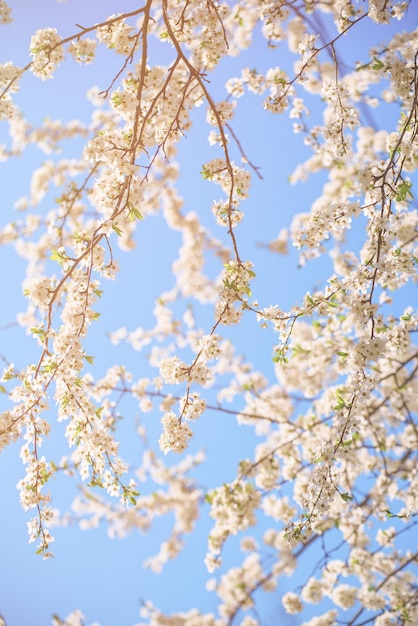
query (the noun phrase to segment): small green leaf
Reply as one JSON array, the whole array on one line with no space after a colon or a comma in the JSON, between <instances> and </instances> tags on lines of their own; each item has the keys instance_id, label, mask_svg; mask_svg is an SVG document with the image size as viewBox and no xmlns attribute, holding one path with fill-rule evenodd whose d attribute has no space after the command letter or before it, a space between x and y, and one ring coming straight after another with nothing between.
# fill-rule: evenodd
<instances>
[{"instance_id":1,"label":"small green leaf","mask_svg":"<svg viewBox=\"0 0 418 626\"><path fill-rule=\"evenodd\" d=\"M375 70L379 70L383 68L384 67L384 63L379 59L375 56L374 55L374 59L375 63L372 65L372 69Z\"/></svg>"},{"instance_id":2,"label":"small green leaf","mask_svg":"<svg viewBox=\"0 0 418 626\"><path fill-rule=\"evenodd\" d=\"M341 410L346 407L346 404L344 399L341 395L337 395L337 403L334 407L334 410Z\"/></svg>"},{"instance_id":3,"label":"small green leaf","mask_svg":"<svg viewBox=\"0 0 418 626\"><path fill-rule=\"evenodd\" d=\"M48 373L51 372L55 371L57 367L57 364L54 362L50 362L52 363L47 364L42 367L42 372Z\"/></svg>"},{"instance_id":4,"label":"small green leaf","mask_svg":"<svg viewBox=\"0 0 418 626\"><path fill-rule=\"evenodd\" d=\"M127 209L128 211L128 218L130 221L141 220L144 218L138 209L132 205L128 205Z\"/></svg>"},{"instance_id":5,"label":"small green leaf","mask_svg":"<svg viewBox=\"0 0 418 626\"><path fill-rule=\"evenodd\" d=\"M49 258L52 260L54 260L60 263L66 259L66 257L65 253L58 251L60 250L52 249L52 253Z\"/></svg>"},{"instance_id":6,"label":"small green leaf","mask_svg":"<svg viewBox=\"0 0 418 626\"><path fill-rule=\"evenodd\" d=\"M112 230L114 230L118 236L121 236L123 231L122 230L122 229L114 224L112 226Z\"/></svg>"},{"instance_id":7,"label":"small green leaf","mask_svg":"<svg viewBox=\"0 0 418 626\"><path fill-rule=\"evenodd\" d=\"M303 348L300 344L296 344L296 345L292 347L292 352L293 350L294 355L304 354L308 354L312 351Z\"/></svg>"},{"instance_id":8,"label":"small green leaf","mask_svg":"<svg viewBox=\"0 0 418 626\"><path fill-rule=\"evenodd\" d=\"M401 202L405 201L407 197L413 198L413 195L410 190L412 186L412 183L408 181L405 181L399 185L397 191L396 201Z\"/></svg>"}]
</instances>

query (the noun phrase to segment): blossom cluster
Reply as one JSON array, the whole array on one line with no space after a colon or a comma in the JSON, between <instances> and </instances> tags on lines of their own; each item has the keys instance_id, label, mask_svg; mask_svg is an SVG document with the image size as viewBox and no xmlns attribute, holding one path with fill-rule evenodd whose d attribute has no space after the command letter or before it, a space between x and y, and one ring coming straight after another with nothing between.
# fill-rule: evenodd
<instances>
[{"instance_id":1,"label":"blossom cluster","mask_svg":"<svg viewBox=\"0 0 418 626\"><path fill-rule=\"evenodd\" d=\"M150 532L159 517L169 516L171 529L145 567L158 574L181 553L187 537L207 515L214 522L205 543L208 590L217 596L217 612L205 614L193 609L167 616L146 600L139 616L147 626L224 626L236 620L243 626L258 626L262 593L276 590L288 615L300 614L305 626L333 626L344 621L356 626L367 620L380 626L417 621L415 547L403 539L415 529L418 506L417 448L417 308L406 302L417 276L417 212L415 196L418 141L418 29L395 33L357 61L342 42L369 29L371 34L407 13L408 3L370 0L366 10L362 3L310 1L300 6L286 2L156 0L61 37L53 26L35 31L29 45L31 61L22 69L7 59L0 66L0 120L8 120L9 134L0 146L1 162L39 151L48 158L35 167L23 193L21 179L13 214L0 228L0 245L10 245L28 266L21 284L27 307L16 316L20 340L32 342L28 351L2 356L5 364L0 390L11 404L0 414L0 449L19 441L23 472L18 484L21 506L31 514L27 533L41 555L51 556L52 526L76 521L86 530L105 523L111 537L123 537L132 531ZM52 78L66 55L83 67L115 54L118 69L102 87L90 89L91 119L35 123L20 113L13 99L27 70L42 81ZM220 187L223 196L208 203L199 197L189 210L189 177L183 178L183 149L199 118L208 138L200 160L193 154L191 170ZM109 333L99 314L106 311L106 280L118 280L122 252L131 253L135 269L114 315L123 315L119 328ZM261 124L272 119L272 135L262 135L261 167L255 166L242 120L246 102ZM273 223L270 242L260 242L243 221L246 208L259 192L257 179L271 189L257 206L256 224ZM68 514L53 509L53 479L63 475L79 483L79 494ZM123 357L133 348L137 373L112 362L113 349L104 348L107 336ZM309 194L290 200L281 188L288 173L291 184L306 182ZM66 448L62 458L53 458L43 440L61 434ZM11 23L11 8L0 0L0 25ZM295 135L289 147L279 125L286 118ZM84 617L77 610L56 624L82 624ZM133 453L123 456L125 429L131 429ZM299 149L304 161L286 173ZM261 179L277 156L273 179ZM167 261L164 291L156 282ZM232 67L223 89L216 78ZM294 260L300 270L294 284L290 268ZM247 57L251 44L265 56ZM209 468L205 476L195 470L205 461ZM229 475L219 476L226 455ZM128 326L133 316L140 318L136 329ZM196 448L209 447L208 458Z\"/></svg>"},{"instance_id":2,"label":"blossom cluster","mask_svg":"<svg viewBox=\"0 0 418 626\"><path fill-rule=\"evenodd\" d=\"M33 58L31 69L34 75L44 80L53 77L53 73L64 58L64 53L61 44L61 38L58 34L57 30L52 28L45 28L37 31L32 37L30 43L30 52Z\"/></svg>"},{"instance_id":3,"label":"blossom cluster","mask_svg":"<svg viewBox=\"0 0 418 626\"><path fill-rule=\"evenodd\" d=\"M11 22L13 18L11 16L12 9L8 6L5 0L1 0L0 3L0 24L7 24Z\"/></svg>"}]
</instances>

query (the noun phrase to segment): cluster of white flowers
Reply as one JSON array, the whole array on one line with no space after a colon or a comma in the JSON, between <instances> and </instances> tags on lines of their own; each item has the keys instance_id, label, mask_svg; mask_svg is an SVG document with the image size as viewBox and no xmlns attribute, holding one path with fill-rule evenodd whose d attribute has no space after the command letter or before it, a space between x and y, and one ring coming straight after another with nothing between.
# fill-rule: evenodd
<instances>
[{"instance_id":1,"label":"cluster of white flowers","mask_svg":"<svg viewBox=\"0 0 418 626\"><path fill-rule=\"evenodd\" d=\"M56 615L53 616L52 621L52 626L84 626L85 622L85 617L83 613L79 610L75 610L66 616L64 620L62 620ZM100 626L97 624L93 624L90 626Z\"/></svg>"},{"instance_id":2,"label":"cluster of white flowers","mask_svg":"<svg viewBox=\"0 0 418 626\"><path fill-rule=\"evenodd\" d=\"M141 622L136 626L159 626L163 622L167 626L221 626L225 621L215 618L214 614L205 614L196 609L191 609L190 611L186 612L177 613L169 616L163 613L155 607L150 601L145 601L141 607L140 612L140 617L147 621ZM250 623L248 626L252 626Z\"/></svg>"},{"instance_id":3,"label":"cluster of white flowers","mask_svg":"<svg viewBox=\"0 0 418 626\"><path fill-rule=\"evenodd\" d=\"M61 38L58 34L56 29L50 28L46 28L37 30L32 37L30 43L30 52L33 58L31 65L31 70L33 74L43 80L53 77L53 73L64 58L64 54L61 43Z\"/></svg>"},{"instance_id":4,"label":"cluster of white flowers","mask_svg":"<svg viewBox=\"0 0 418 626\"><path fill-rule=\"evenodd\" d=\"M356 601L358 592L357 588L346 584L340 584L333 589L332 595L332 599L335 604L340 607L346 610L352 607Z\"/></svg>"},{"instance_id":5,"label":"cluster of white flowers","mask_svg":"<svg viewBox=\"0 0 418 626\"><path fill-rule=\"evenodd\" d=\"M283 606L288 614L300 613L303 609L303 605L301 601L299 596L293 592L286 592L282 598L282 602Z\"/></svg>"},{"instance_id":6,"label":"cluster of white flowers","mask_svg":"<svg viewBox=\"0 0 418 626\"><path fill-rule=\"evenodd\" d=\"M255 484L259 489L270 490L274 488L277 482L279 475L279 464L277 459L269 450L265 450L263 446L260 446L257 450L255 467Z\"/></svg>"},{"instance_id":7,"label":"cluster of white flowers","mask_svg":"<svg viewBox=\"0 0 418 626\"><path fill-rule=\"evenodd\" d=\"M187 381L190 368L177 357L172 357L162 360L159 367L160 373L165 383L176 384Z\"/></svg>"},{"instance_id":8,"label":"cluster of white flowers","mask_svg":"<svg viewBox=\"0 0 418 626\"><path fill-rule=\"evenodd\" d=\"M181 453L187 448L192 434L190 427L178 418L173 411L168 411L163 417L161 421L163 428L163 432L160 437L159 441L160 449L166 454L170 451Z\"/></svg>"},{"instance_id":9,"label":"cluster of white flowers","mask_svg":"<svg viewBox=\"0 0 418 626\"><path fill-rule=\"evenodd\" d=\"M9 91L17 91L18 87L18 83L17 79L20 75L22 71L21 69L17 67L11 62L8 62L4 64L0 64L0 87L3 89L7 87L9 88Z\"/></svg>"},{"instance_id":10,"label":"cluster of white flowers","mask_svg":"<svg viewBox=\"0 0 418 626\"><path fill-rule=\"evenodd\" d=\"M336 622L337 614L337 610L331 610L318 617L314 617L308 621L304 622L302 626L335 626Z\"/></svg>"},{"instance_id":11,"label":"cluster of white flowers","mask_svg":"<svg viewBox=\"0 0 418 626\"><path fill-rule=\"evenodd\" d=\"M384 353L387 342L387 338L383 337L361 337L358 341L349 357L350 361L354 367L360 368L364 367L366 363L373 361L377 361Z\"/></svg>"},{"instance_id":12,"label":"cluster of white flowers","mask_svg":"<svg viewBox=\"0 0 418 626\"><path fill-rule=\"evenodd\" d=\"M261 74L256 70L247 68L243 70L240 78L229 79L226 85L227 91L237 99L245 94L244 86L250 91L257 94L263 94L267 89L269 94L265 99L263 103L264 108L273 113L281 113L288 108L289 102L289 95L294 93L287 75L280 67L268 69L265 75Z\"/></svg>"},{"instance_id":13,"label":"cluster of white flowers","mask_svg":"<svg viewBox=\"0 0 418 626\"><path fill-rule=\"evenodd\" d=\"M222 288L220 288L216 305L216 315L222 324L227 325L232 325L238 323L240 319L247 300L251 294L250 281L254 278L255 274L252 269L253 265L250 261L242 262L231 261L225 265L225 268Z\"/></svg>"},{"instance_id":14,"label":"cluster of white flowers","mask_svg":"<svg viewBox=\"0 0 418 626\"><path fill-rule=\"evenodd\" d=\"M220 337L214 333L210 335L206 335L200 338L198 347L200 356L207 361L218 358L221 354Z\"/></svg>"},{"instance_id":15,"label":"cluster of white flowers","mask_svg":"<svg viewBox=\"0 0 418 626\"><path fill-rule=\"evenodd\" d=\"M100 26L97 30L97 37L99 41L120 54L129 54L133 45L132 28L121 15L111 15L106 19L107 24L104 26Z\"/></svg>"},{"instance_id":16,"label":"cluster of white flowers","mask_svg":"<svg viewBox=\"0 0 418 626\"><path fill-rule=\"evenodd\" d=\"M18 79L21 73L21 69L15 66L10 61L4 64L0 64L0 89L4 92L0 100L0 120L4 119L11 120L16 112L16 108L12 101L11 94L19 89Z\"/></svg>"},{"instance_id":17,"label":"cluster of white flowers","mask_svg":"<svg viewBox=\"0 0 418 626\"><path fill-rule=\"evenodd\" d=\"M275 580L267 578L260 561L260 557L257 553L253 553L246 557L240 568L231 568L226 574L222 576L218 587L217 592L222 602L219 607L219 613L226 620L236 613L238 607L247 609L255 605L252 596L252 591L262 584L264 591L274 591L275 587Z\"/></svg>"},{"instance_id":18,"label":"cluster of white flowers","mask_svg":"<svg viewBox=\"0 0 418 626\"><path fill-rule=\"evenodd\" d=\"M250 175L248 171L241 167L234 165L230 166L224 159L218 158L204 164L202 170L202 176L220 185L224 192L229 195L232 192L235 199L239 200L248 197L250 182Z\"/></svg>"},{"instance_id":19,"label":"cluster of white flowers","mask_svg":"<svg viewBox=\"0 0 418 626\"><path fill-rule=\"evenodd\" d=\"M7 24L12 22L14 20L11 16L12 10L7 4L4 0L0 0L0 24Z\"/></svg>"},{"instance_id":20,"label":"cluster of white flowers","mask_svg":"<svg viewBox=\"0 0 418 626\"><path fill-rule=\"evenodd\" d=\"M206 406L206 402L195 392L193 393L189 393L181 398L179 405L180 414L182 418L189 419L193 420L199 418L205 410Z\"/></svg>"},{"instance_id":21,"label":"cluster of white flowers","mask_svg":"<svg viewBox=\"0 0 418 626\"><path fill-rule=\"evenodd\" d=\"M195 4L188 13L188 20L184 20L182 16L182 8L172 3L170 14L170 26L175 36L179 38L179 41L184 42L193 53L193 63L198 67L213 69L224 55L228 53L228 42L226 38L224 23L228 21L228 17L232 9L224 2L216 4L216 10L212 8L208 10L207 5Z\"/></svg>"},{"instance_id":22,"label":"cluster of white flowers","mask_svg":"<svg viewBox=\"0 0 418 626\"><path fill-rule=\"evenodd\" d=\"M52 295L53 295L55 287L55 282L53 278L44 276L38 276L30 279L26 279L23 286L25 296L29 297L34 305L43 309L48 309Z\"/></svg>"},{"instance_id":23,"label":"cluster of white flowers","mask_svg":"<svg viewBox=\"0 0 418 626\"><path fill-rule=\"evenodd\" d=\"M73 57L77 62L87 64L91 63L94 60L97 43L96 40L91 39L87 38L81 38L81 39L71 42L68 48L68 51Z\"/></svg>"},{"instance_id":24,"label":"cluster of white flowers","mask_svg":"<svg viewBox=\"0 0 418 626\"><path fill-rule=\"evenodd\" d=\"M260 492L256 491L251 483L239 480L232 483L223 485L207 495L207 499L211 506L210 515L216 522L209 536L209 555L216 556L220 554L222 546L229 535L233 535L255 524L255 510L258 506L261 498ZM216 561L212 561L212 565L220 565Z\"/></svg>"},{"instance_id":25,"label":"cluster of white flowers","mask_svg":"<svg viewBox=\"0 0 418 626\"><path fill-rule=\"evenodd\" d=\"M232 120L234 116L235 102L223 101L215 104L215 110L209 107L207 114L207 121L213 126L217 126L219 123L224 124Z\"/></svg>"},{"instance_id":26,"label":"cluster of white flowers","mask_svg":"<svg viewBox=\"0 0 418 626\"><path fill-rule=\"evenodd\" d=\"M391 17L387 2L384 0L369 0L369 9L368 14L371 19L377 23L389 23Z\"/></svg>"}]
</instances>

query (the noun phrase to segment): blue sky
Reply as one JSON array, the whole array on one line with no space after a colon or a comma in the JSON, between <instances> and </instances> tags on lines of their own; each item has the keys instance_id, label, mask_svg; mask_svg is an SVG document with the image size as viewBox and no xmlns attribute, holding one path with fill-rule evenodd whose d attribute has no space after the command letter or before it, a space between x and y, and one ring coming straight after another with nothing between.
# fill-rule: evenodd
<instances>
[{"instance_id":1,"label":"blue sky","mask_svg":"<svg viewBox=\"0 0 418 626\"><path fill-rule=\"evenodd\" d=\"M105 527L84 533L75 526L56 531L55 558L44 562L27 542L26 521L30 518L19 506L16 484L23 473L17 443L0 455L2 482L0 609L9 626L45 626L54 612L63 617L77 607L86 615L86 624L96 621L103 626L127 626L139 621L140 600L149 599L169 613L196 607L203 611L216 611L216 597L204 591L207 574L203 561L206 549L205 534L211 526L205 507L199 527L178 559L169 563L160 577L143 570L142 560L157 552L161 538L167 537L173 519L161 520L149 536L135 533L123 540L108 540ZM295 165L309 155L301 137L293 137L287 116L272 116L263 111L258 97L250 95L246 103L241 102L233 126L253 162L262 169L263 181L253 176L251 194L244 207L246 218L236 231L242 257L255 259L257 277L253 293L268 305L273 298L284 310L303 297L305 290L321 284L331 265L326 258L311 263L306 269L297 269L297 253L284 257L270 254L257 244L270 242L297 211L306 210L319 193L323 179L319 175L303 186L291 187L287 180ZM113 363L122 363L139 378L148 374L146 360L126 345L112 346L105 333L124 326L129 330L151 326L154 299L172 284L171 267L181 237L167 229L160 215L141 221L136 234L137 249L132 253L117 252L121 270L116 282L104 284L105 293L100 304L101 319L85 346L94 354L99 376ZM83 94L93 83L105 88L120 65L120 58L103 53L91 67L81 67L67 59L52 81L42 82L32 76L25 76L16 101L30 121L37 124L46 116L67 121L75 118L88 119L92 109ZM1 27L0 62L12 61L17 65L27 64L30 36L38 27L55 26L63 37L76 31L74 24L90 25L113 13L135 9L133 1L77 0L61 3L51 0L11 2L15 23ZM253 430L235 426L234 417L211 411L196 427L192 451L207 448L211 461L195 475L204 488L233 478L238 460L253 451ZM218 155L208 144L204 109L196 110L196 124L178 150L184 172L178 187L185 200L185 210L197 210L204 224L216 231L210 207L212 199L220 197L221 191L198 175L203 163ZM15 200L28 192L30 170L47 158L32 147L20 159L0 164L0 225L17 218L12 208ZM261 69L276 65L290 66L292 57L282 49L269 51L259 35L253 47L237 59L228 59L210 79L214 99L222 99L224 79L246 65ZM6 270L3 277L4 297L0 313L0 329L14 322L15 314L26 306L20 287L25 267L11 247L0 248L0 261ZM258 330L253 318L246 318L242 330L230 332L233 340L245 333L249 340L239 346L247 359L274 381L274 367L271 359L274 337L270 330ZM1 354L21 365L36 358L37 348L19 327L1 331ZM133 461L144 451L133 435L140 410L128 400L121 410L126 419L121 425L122 454ZM76 489L69 481L58 479L51 485L56 503L68 508ZM267 620L279 622L283 614L277 593L270 595L262 610ZM159 408L141 418L155 447L160 431ZM356 55L367 49L373 27L369 21L364 23L364 36L356 40ZM44 449L56 452L60 436L53 434ZM208 324L212 314L202 307L198 312L200 324ZM226 560L237 557L237 541L226 547ZM64 145L69 155L78 153L80 142ZM285 624L292 626L301 622L287 616ZM0 142L5 140L6 130L0 128ZM209 264L210 273L220 269ZM48 198L40 210L47 210Z\"/></svg>"}]
</instances>

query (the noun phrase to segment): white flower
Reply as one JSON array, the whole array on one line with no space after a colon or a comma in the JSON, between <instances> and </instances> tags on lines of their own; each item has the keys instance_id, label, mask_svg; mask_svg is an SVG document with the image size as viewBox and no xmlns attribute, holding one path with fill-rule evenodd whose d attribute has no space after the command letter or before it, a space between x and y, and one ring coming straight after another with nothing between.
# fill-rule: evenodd
<instances>
[{"instance_id":1,"label":"white flower","mask_svg":"<svg viewBox=\"0 0 418 626\"><path fill-rule=\"evenodd\" d=\"M69 45L68 50L73 57L77 62L87 64L91 63L94 59L97 44L96 40L85 38L87 39L81 39L74 41Z\"/></svg>"},{"instance_id":2,"label":"white flower","mask_svg":"<svg viewBox=\"0 0 418 626\"><path fill-rule=\"evenodd\" d=\"M12 9L10 8L4 0L0 0L0 24L5 24L10 23L14 20L11 16Z\"/></svg>"},{"instance_id":3,"label":"white flower","mask_svg":"<svg viewBox=\"0 0 418 626\"><path fill-rule=\"evenodd\" d=\"M292 592L287 592L282 598L282 602L283 606L288 614L300 613L303 609L303 605L298 595Z\"/></svg>"},{"instance_id":4,"label":"white flower","mask_svg":"<svg viewBox=\"0 0 418 626\"><path fill-rule=\"evenodd\" d=\"M357 588L346 584L341 584L336 587L333 591L331 596L334 603L344 609L348 609L352 607L356 600L357 592Z\"/></svg>"},{"instance_id":5,"label":"white flower","mask_svg":"<svg viewBox=\"0 0 418 626\"><path fill-rule=\"evenodd\" d=\"M30 50L33 60L30 68L34 75L44 80L52 77L53 72L63 59L64 55L61 44L61 39L56 29L50 28L46 28L37 30L31 39L30 46Z\"/></svg>"},{"instance_id":6,"label":"white flower","mask_svg":"<svg viewBox=\"0 0 418 626\"><path fill-rule=\"evenodd\" d=\"M186 364L181 361L178 357L171 357L162 360L159 365L160 373L165 383L176 384L183 381L187 380L188 376L188 371L189 369Z\"/></svg>"},{"instance_id":7,"label":"white flower","mask_svg":"<svg viewBox=\"0 0 418 626\"><path fill-rule=\"evenodd\" d=\"M163 432L159 439L160 449L166 454L170 451L180 453L184 451L187 447L192 434L190 427L182 422L180 422L178 417L172 411L168 411L163 417L161 421L163 426Z\"/></svg>"}]
</instances>

